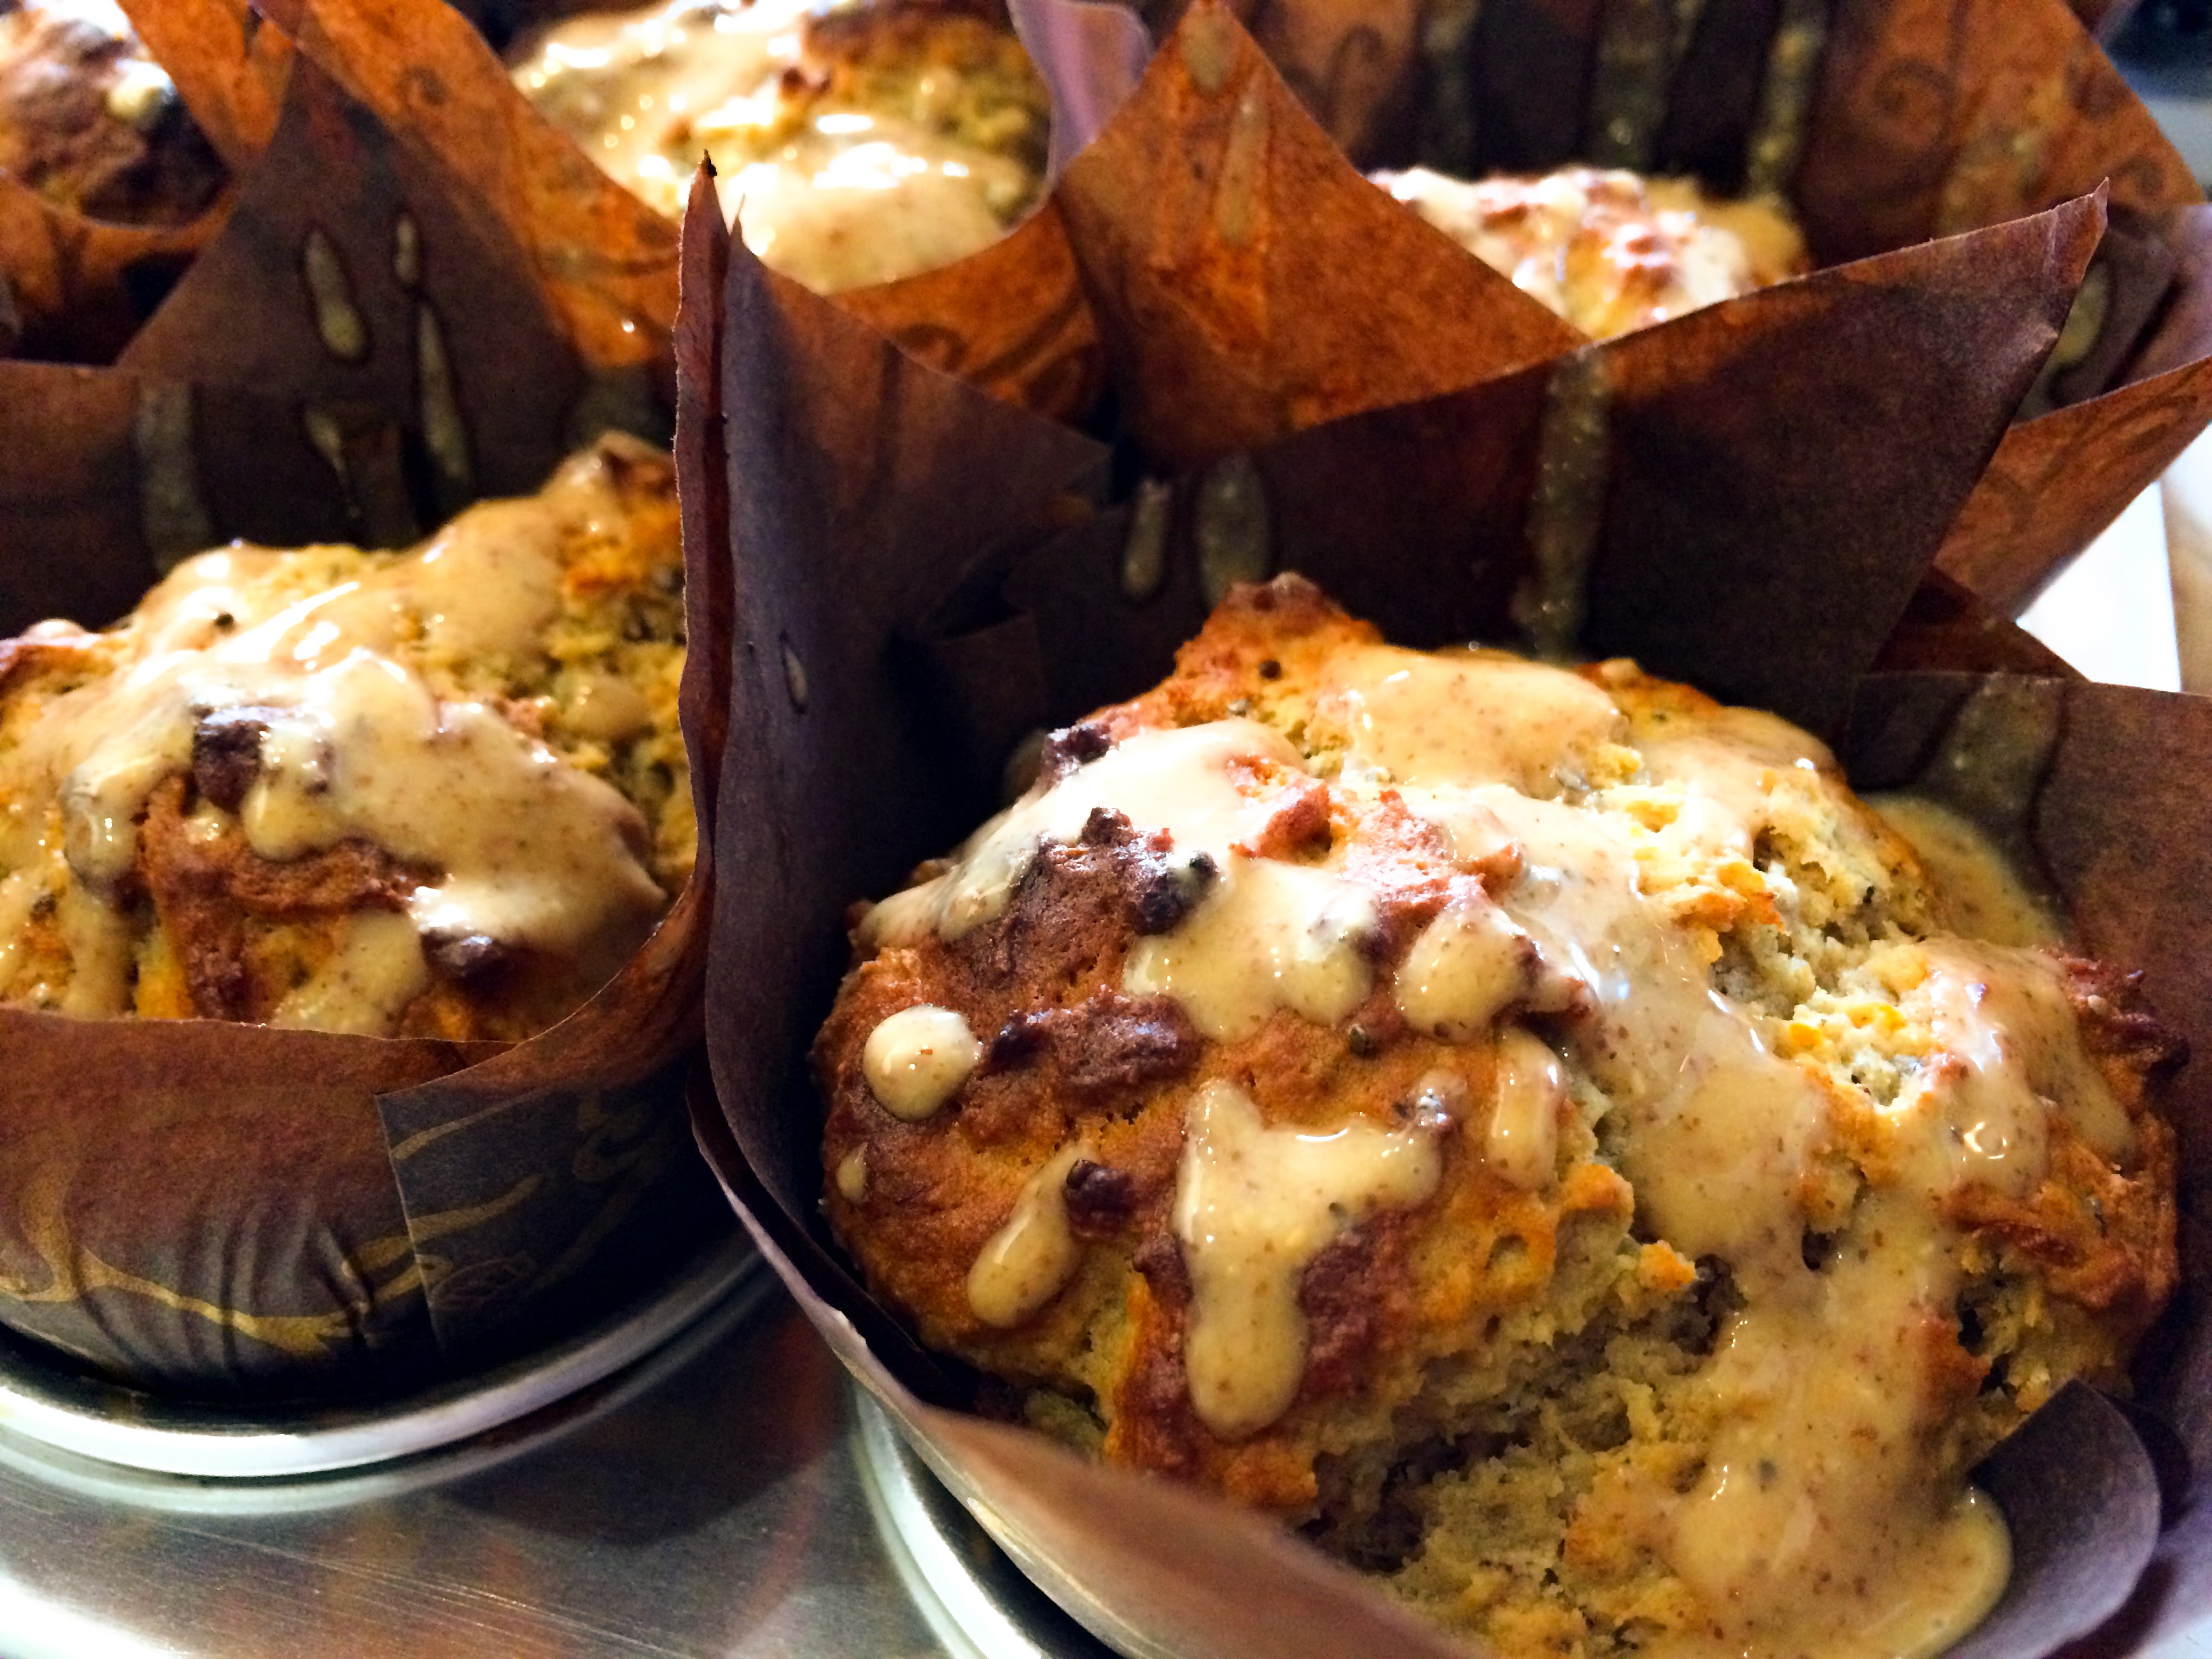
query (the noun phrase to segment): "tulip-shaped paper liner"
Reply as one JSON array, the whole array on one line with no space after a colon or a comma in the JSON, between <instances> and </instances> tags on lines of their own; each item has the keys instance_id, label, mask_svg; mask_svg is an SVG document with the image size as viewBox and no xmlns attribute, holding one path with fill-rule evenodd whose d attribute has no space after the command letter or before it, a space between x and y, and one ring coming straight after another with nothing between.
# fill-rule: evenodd
<instances>
[{"instance_id":1,"label":"tulip-shaped paper liner","mask_svg":"<svg viewBox=\"0 0 2212 1659\"><path fill-rule=\"evenodd\" d=\"M471 1363L640 1293L717 1222L711 1190L686 1151L680 1084L697 1045L708 899L702 871L638 953L593 1000L551 1030L513 1048L318 1034L198 1021L86 1021L20 1010L0 1011L0 1042L11 1061L10 1133L0 1152L0 1323L66 1351L108 1376L173 1393L225 1397L368 1392ZM122 368L0 364L0 615L9 630L50 614L103 623L131 605L167 559L242 530L273 541L406 538L480 491L533 489L565 451L568 415L583 381L525 261L497 223L304 59L295 66L278 131L242 188L238 213ZM723 702L709 652L685 686L687 704Z\"/></svg>"},{"instance_id":2,"label":"tulip-shaped paper liner","mask_svg":"<svg viewBox=\"0 0 2212 1659\"><path fill-rule=\"evenodd\" d=\"M718 471L684 477L691 555L727 566L690 580L726 582L733 627L708 1022L720 1111L694 1103L699 1138L751 1228L826 1338L957 1491L1073 1613L1132 1652L1212 1656L1443 1650L1346 1574L1199 1496L1146 1484L960 1413L969 1387L957 1368L929 1359L859 1287L820 1227L819 1120L803 1059L842 966L844 911L982 817L1004 738L1146 684L1203 612L1206 582L1298 564L1414 644L1511 629L1516 611L1601 650L1633 652L1723 690L1832 723L1851 677L1870 662L2054 339L2100 228L2094 208L2078 204L1949 244L1950 285L1898 295L1877 261L1444 397L1315 427L1090 521L1024 556L1008 539L1052 518L1088 456L909 362L731 250L721 306L690 313L680 365L700 430L724 434ZM2076 1389L1984 1472L2014 1515L2017 1569L2005 1603L1972 1640L1981 1659L2039 1653L2101 1622L2124 1597L2154 1545L2160 1499L2152 1463L2116 1408ZM721 238L713 203L696 194L688 234ZM1253 1620L1254 1607L1296 1608L1294 1618ZM1012 569L999 604L988 577Z\"/></svg>"},{"instance_id":3,"label":"tulip-shaped paper liner","mask_svg":"<svg viewBox=\"0 0 2212 1659\"><path fill-rule=\"evenodd\" d=\"M462 15L435 0L285 0L265 8L310 59L399 135L462 181L525 252L592 383L600 421L665 430L668 337L678 298L676 228L606 175L516 89L505 67ZM1056 214L1048 208L969 259L911 277L839 295L836 302L896 337L909 351L1029 408L1073 419L1087 412L1099 386L1096 336ZM132 9L149 42L178 58L180 82L229 111L217 120L249 133L255 128L266 76L240 76L207 43L238 38L233 0L133 0Z\"/></svg>"},{"instance_id":4,"label":"tulip-shaped paper liner","mask_svg":"<svg viewBox=\"0 0 2212 1659\"><path fill-rule=\"evenodd\" d=\"M1650 667L1826 729L1838 719L1851 679L1874 663L2054 336L2051 305L2069 295L2098 234L2094 205L2078 202L2052 213L1826 271L1456 392L1355 415L1228 458L1168 490L1152 486L1017 576L1013 593L1036 619L1054 691L1048 717L1067 720L1160 677L1229 580L1297 568L1407 644L1525 634L1549 648L1638 654ZM1121 655L1068 652L1058 642L1110 628ZM1433 562L1393 553L1444 539L1450 582ZM1779 632L1803 652L1786 663L1767 644Z\"/></svg>"},{"instance_id":5,"label":"tulip-shaped paper liner","mask_svg":"<svg viewBox=\"0 0 2212 1659\"><path fill-rule=\"evenodd\" d=\"M2212 411L2212 308L2204 299L2203 200L2180 158L2060 0L1269 0L1246 9L1261 45L1330 136L1363 167L1419 160L1463 173L1543 168L1577 160L1699 176L1723 191L1782 190L1794 200L1820 262L1856 258L2036 211L2110 180L2115 216L2069 334L2029 408L2063 402L2012 430L1946 545L1941 567L2002 610L2014 611L2170 463ZM1426 270L1411 277L1340 182L1328 200L1301 195L1279 216L1284 235L1380 274L1367 311L1340 312L1328 327L1373 339L1377 359L1358 367L1373 383L1346 400L1286 400L1274 428L1217 445L1216 454L1314 419L1466 385L1455 329L1432 320L1433 361L1419 359L1420 335L1384 335L1382 311L1401 292L1441 292L1449 276ZM1237 137L1196 146L1188 170L1229 216L1270 165L1267 137L1290 126L1220 38L1219 0L1194 0L1152 64L1128 123L1164 126L1163 104L1205 107L1211 82L1219 106L1192 131ZM1098 124L1115 163L1096 186L1073 179L1062 204L1077 219L1079 197L1117 216L1114 231L1077 226L1087 270L1100 263L1085 242L1126 249L1113 274L1142 303L1155 287L1171 312L1195 221L1179 204L1177 141L1118 143L1115 125ZM1064 111L1113 111L1129 87L1128 49L1083 0L1023 0L1024 28ZM1540 326L1548 314L1525 295L1492 296L1435 307L1448 318L1469 303L1536 314L1491 321L1494 330ZM1178 465L1206 459L1172 427L1160 438L1139 421L1139 435ZM1393 378L1391 358L1413 358L1416 374ZM1208 317L1183 315L1176 326L1203 331Z\"/></svg>"}]
</instances>

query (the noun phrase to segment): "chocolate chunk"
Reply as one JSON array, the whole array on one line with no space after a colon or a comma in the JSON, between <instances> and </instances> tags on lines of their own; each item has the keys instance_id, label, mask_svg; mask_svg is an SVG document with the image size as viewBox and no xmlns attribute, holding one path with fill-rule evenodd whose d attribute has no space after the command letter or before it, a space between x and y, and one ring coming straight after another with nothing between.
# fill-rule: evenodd
<instances>
[{"instance_id":1,"label":"chocolate chunk","mask_svg":"<svg viewBox=\"0 0 2212 1659\"><path fill-rule=\"evenodd\" d=\"M485 934L472 933L459 935L440 935L425 939L429 960L443 973L465 984L478 983L496 976L512 964L515 954L509 946Z\"/></svg>"},{"instance_id":2,"label":"chocolate chunk","mask_svg":"<svg viewBox=\"0 0 2212 1659\"><path fill-rule=\"evenodd\" d=\"M1297 1299L1309 1327L1307 1363L1301 1391L1309 1397L1323 1397L1351 1391L1361 1374L1364 1358L1374 1349L1378 1310L1377 1270L1374 1242L1364 1230L1354 1229L1335 1238L1310 1261L1301 1276Z\"/></svg>"},{"instance_id":3,"label":"chocolate chunk","mask_svg":"<svg viewBox=\"0 0 2212 1659\"><path fill-rule=\"evenodd\" d=\"M199 796L225 811L236 812L260 769L262 737L268 728L267 710L251 708L231 708L211 711L201 718L193 733L191 763L193 781Z\"/></svg>"},{"instance_id":4,"label":"chocolate chunk","mask_svg":"<svg viewBox=\"0 0 2212 1659\"><path fill-rule=\"evenodd\" d=\"M1085 721L1049 733L1043 741L1040 768L1042 775L1048 782L1056 783L1082 766L1103 756L1112 747L1112 739L1104 726L1097 721Z\"/></svg>"},{"instance_id":5,"label":"chocolate chunk","mask_svg":"<svg viewBox=\"0 0 2212 1659\"><path fill-rule=\"evenodd\" d=\"M1070 1169L1065 1182L1064 1201L1071 1230L1078 1238L1092 1241L1104 1240L1118 1233L1134 1214L1139 1197L1137 1182L1129 1172L1085 1159L1077 1161Z\"/></svg>"},{"instance_id":6,"label":"chocolate chunk","mask_svg":"<svg viewBox=\"0 0 2212 1659\"><path fill-rule=\"evenodd\" d=\"M1070 1093L1086 1103L1097 1104L1118 1098L1128 1101L1147 1087L1183 1075L1198 1062L1203 1042L1178 1003L1166 997L1132 998L1103 988L1071 1012L1073 1018L1065 1034L1055 1032L1066 1057L1063 1078Z\"/></svg>"},{"instance_id":7,"label":"chocolate chunk","mask_svg":"<svg viewBox=\"0 0 2212 1659\"><path fill-rule=\"evenodd\" d=\"M1128 902L1133 927L1139 935L1156 935L1173 931L1206 895L1218 871L1212 856L1201 851L1185 860L1144 860L1134 866Z\"/></svg>"}]
</instances>

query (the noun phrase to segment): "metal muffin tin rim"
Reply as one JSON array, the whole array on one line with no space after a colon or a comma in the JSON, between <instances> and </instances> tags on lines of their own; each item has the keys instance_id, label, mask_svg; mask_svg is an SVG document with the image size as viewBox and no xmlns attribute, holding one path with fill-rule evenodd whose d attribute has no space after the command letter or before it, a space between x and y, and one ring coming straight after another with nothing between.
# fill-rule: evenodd
<instances>
[{"instance_id":1,"label":"metal muffin tin rim","mask_svg":"<svg viewBox=\"0 0 2212 1659\"><path fill-rule=\"evenodd\" d=\"M743 1234L732 1231L678 1271L650 1300L626 1307L570 1337L474 1375L375 1403L256 1411L173 1402L46 1364L23 1342L0 1343L0 1433L41 1450L144 1474L224 1481L283 1480L361 1469L428 1453L515 1422L613 1376L673 1339L764 1268Z\"/></svg>"},{"instance_id":2,"label":"metal muffin tin rim","mask_svg":"<svg viewBox=\"0 0 2212 1659\"><path fill-rule=\"evenodd\" d=\"M941 1478L900 1419L860 1380L848 1374L847 1387L854 1408L855 1459L871 1510L907 1593L944 1644L965 1659L1107 1659L1117 1653L1132 1659L1153 1659L1164 1651L1125 1626L1057 1566L1018 1549L988 1511ZM988 1541L960 1525L963 1521L988 1535ZM1022 1580L1011 1594L1004 1579Z\"/></svg>"}]
</instances>

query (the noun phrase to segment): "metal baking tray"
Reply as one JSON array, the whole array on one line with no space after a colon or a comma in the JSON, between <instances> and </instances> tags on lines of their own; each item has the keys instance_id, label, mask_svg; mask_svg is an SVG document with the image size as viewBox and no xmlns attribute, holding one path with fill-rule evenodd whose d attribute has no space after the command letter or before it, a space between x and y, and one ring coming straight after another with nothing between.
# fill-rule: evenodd
<instances>
[{"instance_id":1,"label":"metal baking tray","mask_svg":"<svg viewBox=\"0 0 2212 1659\"><path fill-rule=\"evenodd\" d=\"M376 1409L240 1418L167 1406L67 1375L19 1346L0 1350L0 1654L9 1659L356 1659L387 1654L428 1659L726 1659L762 1654L813 1659L1105 1659L1106 1653L1022 1577L851 1388L837 1364L746 1248L733 1238L703 1256L647 1303L556 1348L465 1384Z\"/></svg>"}]
</instances>

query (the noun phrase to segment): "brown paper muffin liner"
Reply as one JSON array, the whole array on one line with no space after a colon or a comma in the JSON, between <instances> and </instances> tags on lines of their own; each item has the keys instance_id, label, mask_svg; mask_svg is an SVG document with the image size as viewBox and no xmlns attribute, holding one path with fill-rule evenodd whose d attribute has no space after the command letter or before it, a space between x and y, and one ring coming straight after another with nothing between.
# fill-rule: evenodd
<instances>
[{"instance_id":1,"label":"brown paper muffin liner","mask_svg":"<svg viewBox=\"0 0 2212 1659\"><path fill-rule=\"evenodd\" d=\"M2113 216L2070 334L1955 527L1940 568L2010 613L2176 457L2212 414L2212 318L2204 296L2203 198L2183 161L2061 0L1259 0L1236 7L1307 110L1360 167L1422 161L1465 173L1540 170L1576 160L1700 178L1723 192L1782 191L1797 209L1818 262L1830 265L2035 212L2107 183ZM1076 131L1101 137L1103 180L1076 191L1125 205L1124 245L1141 261L1193 241L1176 156L1127 140L1106 121L1133 83L1131 48L1086 0L1023 0L1024 28ZM1156 24L1182 18L1149 76L1199 83L1152 95L1145 119L1159 122L1163 102L1212 107L1188 128L1218 159L1190 172L1210 198L1229 201L1239 167L1275 169L1280 115L1249 106L1236 53L1184 26L1216 9L1201 1L1152 9ZM1368 303L1403 311L1404 234L1376 242L1380 209L1355 203L1348 178L1283 223L1283 234L1334 259L1345 290L1362 286L1344 265L1374 270ZM1463 356L1453 306L1432 304L1428 343L1369 316L1376 353L1419 356L1416 373L1399 380L1372 363L1370 383L1285 412L1297 422L1472 383L1484 361ZM1492 298L1491 331L1558 324L1518 292ZM1122 260L1097 289L1144 305ZM1200 459L1170 431L1158 449L1178 465ZM1243 114L1235 154L1212 139ZM1264 213L1245 241L1266 241Z\"/></svg>"},{"instance_id":2,"label":"brown paper muffin liner","mask_svg":"<svg viewBox=\"0 0 2212 1659\"><path fill-rule=\"evenodd\" d=\"M1000 763L1021 735L1151 684L1226 582L1296 568L1405 644L1484 638L1617 654L1837 734L1868 787L1924 772L1959 707L1903 698L1923 677L1870 676L1904 616L1918 667L2002 666L2029 648L2009 623L1952 583L1948 607L1908 609L2055 341L2104 227L2094 198L1854 264L1417 401L1311 420L1301 389L1351 385L1404 346L1359 325L1388 302L1356 287L1269 281L1295 261L1290 221L1219 252L1219 201L1240 194L1255 224L1300 151L1267 143L1237 173L1237 131L1294 131L1263 67L1196 8L1118 118L1182 133L1145 100L1222 98L1230 114L1210 129L1200 101L1176 163L1216 181L1211 230L1093 249L1075 160L1060 197L1106 328L1121 409L1153 411L1154 455L1194 454L1202 465L1102 511L1089 496L1101 455L924 369L731 246L709 194L696 187L686 229L699 275L678 337L685 404L710 453L681 452L692 582L732 596L707 1020L716 1102L694 1098L694 1132L747 1223L818 1328L951 1485L1069 1611L1128 1650L1211 1656L1457 1651L1337 1565L1206 1496L1085 1463L1045 1441L972 1417L973 1376L926 1352L856 1284L818 1218L820 1118L804 1057L843 968L846 906L885 892L991 809ZM2041 1655L2095 1630L2115 1650L2202 1607L2212 1574L2188 1522L2169 1528L2152 1440L2212 1453L2198 1305L2212 1263L2192 1174L2182 1307L2142 1358L2144 1422L2086 1389L2069 1389L1978 1472L2012 1523L2016 1566L2004 1601L1961 1650L1983 1659ZM2081 710L2034 780L2035 848L2091 947L2149 976L2166 1017L2212 1041L2212 985L2184 945L2201 936L2199 849L2156 843L2152 826L2191 823L2212 771L2212 704L2049 678L1943 682L2028 686L2031 702ZM2203 1139L2204 1080L2191 1069L2173 1098L2189 1146ZM2160 944L2138 935L2178 882L2193 895ZM1170 205L1169 232L1200 216Z\"/></svg>"},{"instance_id":3,"label":"brown paper muffin liner","mask_svg":"<svg viewBox=\"0 0 2212 1659\"><path fill-rule=\"evenodd\" d=\"M109 1377L179 1395L264 1398L376 1393L483 1360L640 1294L726 1220L686 1146L680 1087L697 1048L708 897L704 867L647 943L599 994L552 1030L512 1048L378 1039L200 1022L82 1021L15 1009L0 1013L0 1041L13 1080L0 1155L0 1322ZM174 558L237 534L274 544L409 541L478 495L534 490L593 412L593 382L526 254L467 188L391 131L302 53L267 146L243 178L230 221L114 368L0 362L0 632L55 614L100 624L126 610ZM709 650L688 665L687 710L726 701ZM712 799L713 755L694 781Z\"/></svg>"}]
</instances>

